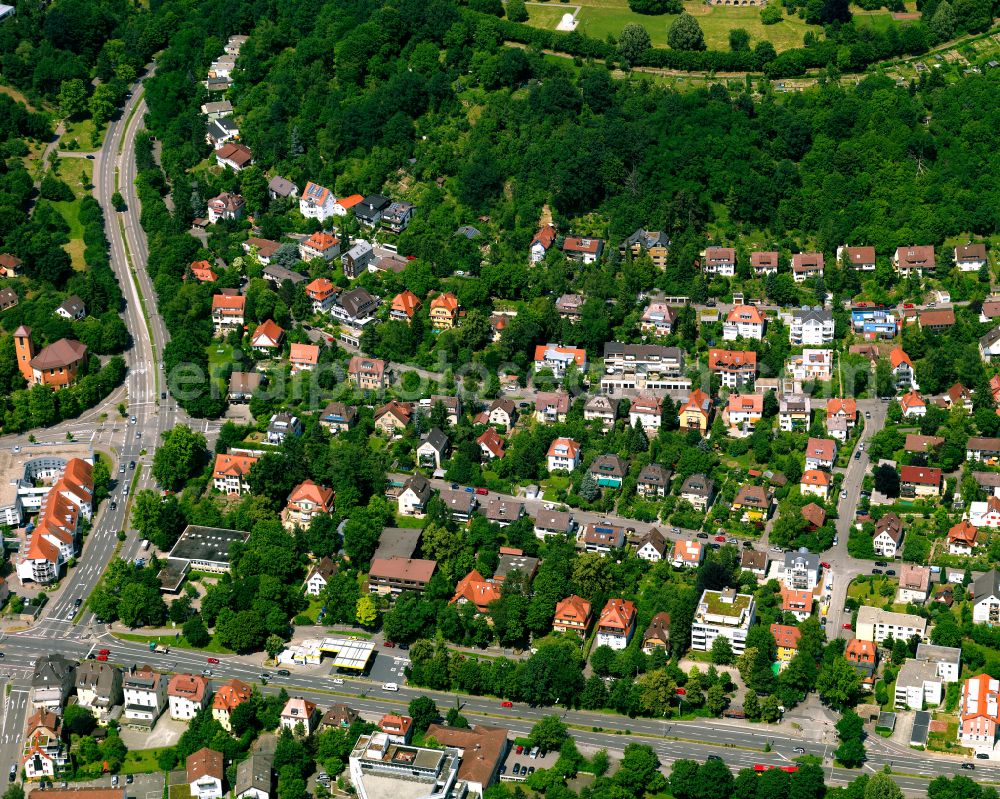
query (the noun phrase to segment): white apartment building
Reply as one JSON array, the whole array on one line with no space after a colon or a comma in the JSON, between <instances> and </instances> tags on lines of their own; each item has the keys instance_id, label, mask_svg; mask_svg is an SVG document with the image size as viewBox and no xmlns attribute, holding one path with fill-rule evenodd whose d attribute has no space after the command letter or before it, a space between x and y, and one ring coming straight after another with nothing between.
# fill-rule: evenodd
<instances>
[{"instance_id":1,"label":"white apartment building","mask_svg":"<svg viewBox=\"0 0 1000 799\"><path fill-rule=\"evenodd\" d=\"M751 594L738 594L734 588L728 588L721 591L705 590L699 600L691 630L692 641L691 648L700 651L710 651L715 639L720 636L728 638L734 653L738 655L744 653L747 633L755 619L755 600Z\"/></svg>"},{"instance_id":2,"label":"white apartment building","mask_svg":"<svg viewBox=\"0 0 1000 799\"><path fill-rule=\"evenodd\" d=\"M927 620L915 615L902 613L896 613L869 606L862 606L858 612L855 635L858 639L880 643L891 636L894 640L909 641L914 635L919 636L921 640L925 640L927 636Z\"/></svg>"}]
</instances>

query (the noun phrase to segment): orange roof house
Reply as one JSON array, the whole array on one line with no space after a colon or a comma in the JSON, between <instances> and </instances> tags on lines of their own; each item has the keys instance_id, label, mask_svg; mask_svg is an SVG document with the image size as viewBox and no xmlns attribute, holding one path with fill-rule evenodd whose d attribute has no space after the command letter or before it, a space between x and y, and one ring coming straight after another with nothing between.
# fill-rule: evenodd
<instances>
[{"instance_id":1,"label":"orange roof house","mask_svg":"<svg viewBox=\"0 0 1000 799\"><path fill-rule=\"evenodd\" d=\"M407 289L395 296L392 301L390 312L390 319L410 323L416 311L420 308L422 304L418 297L411 291Z\"/></svg>"},{"instance_id":2,"label":"orange roof house","mask_svg":"<svg viewBox=\"0 0 1000 799\"><path fill-rule=\"evenodd\" d=\"M572 595L556 604L553 623L553 629L558 632L575 632L583 638L590 624L592 609L589 602L576 595Z\"/></svg>"},{"instance_id":3,"label":"orange roof house","mask_svg":"<svg viewBox=\"0 0 1000 799\"><path fill-rule=\"evenodd\" d=\"M217 689L212 702L212 715L226 730L231 732L231 713L237 707L251 698L252 690L248 684L237 679L231 679Z\"/></svg>"},{"instance_id":4,"label":"orange roof house","mask_svg":"<svg viewBox=\"0 0 1000 799\"><path fill-rule=\"evenodd\" d=\"M681 429L692 430L707 431L712 407L712 402L708 395L700 389L695 388L689 395L688 399L679 409L678 413Z\"/></svg>"},{"instance_id":5,"label":"orange roof house","mask_svg":"<svg viewBox=\"0 0 1000 799\"><path fill-rule=\"evenodd\" d=\"M445 292L435 297L431 300L429 313L432 325L435 329L446 330L454 327L458 317L459 302L456 296L450 292Z\"/></svg>"},{"instance_id":6,"label":"orange roof house","mask_svg":"<svg viewBox=\"0 0 1000 799\"><path fill-rule=\"evenodd\" d=\"M212 269L209 261L205 260L200 260L191 263L190 268L193 277L200 282L212 282L217 280L217 275Z\"/></svg>"},{"instance_id":7,"label":"orange roof house","mask_svg":"<svg viewBox=\"0 0 1000 799\"><path fill-rule=\"evenodd\" d=\"M284 338L284 330L272 320L268 319L257 327L251 339L251 344L255 349L272 350L280 347Z\"/></svg>"},{"instance_id":8,"label":"orange roof house","mask_svg":"<svg viewBox=\"0 0 1000 799\"><path fill-rule=\"evenodd\" d=\"M320 350L319 345L294 343L290 345L290 354L289 358L293 374L299 371L305 371L310 370L318 365Z\"/></svg>"},{"instance_id":9,"label":"orange roof house","mask_svg":"<svg viewBox=\"0 0 1000 799\"><path fill-rule=\"evenodd\" d=\"M479 613L487 613L491 602L501 598L501 590L499 585L485 579L477 570L473 570L458 582L456 592L450 602L459 604L474 603Z\"/></svg>"}]
</instances>

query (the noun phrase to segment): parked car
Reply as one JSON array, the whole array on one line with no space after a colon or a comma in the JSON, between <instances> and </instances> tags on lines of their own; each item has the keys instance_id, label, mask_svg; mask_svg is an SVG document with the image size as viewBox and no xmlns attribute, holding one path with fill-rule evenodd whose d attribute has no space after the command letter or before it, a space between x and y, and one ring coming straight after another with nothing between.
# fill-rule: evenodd
<instances>
[{"instance_id":1,"label":"parked car","mask_svg":"<svg viewBox=\"0 0 1000 799\"><path fill-rule=\"evenodd\" d=\"M879 575L883 574L883 570L879 568L873 568L870 572L874 575Z\"/></svg>"},{"instance_id":2,"label":"parked car","mask_svg":"<svg viewBox=\"0 0 1000 799\"><path fill-rule=\"evenodd\" d=\"M344 685L344 680L341 678L333 678L332 680L332 684L337 685Z\"/></svg>"},{"instance_id":3,"label":"parked car","mask_svg":"<svg viewBox=\"0 0 1000 799\"><path fill-rule=\"evenodd\" d=\"M889 566L887 562L883 560L878 560L880 561L875 561L875 565L880 567L884 567Z\"/></svg>"},{"instance_id":4,"label":"parked car","mask_svg":"<svg viewBox=\"0 0 1000 799\"><path fill-rule=\"evenodd\" d=\"M697 537L702 539L706 539L709 537L707 533L701 532L697 534Z\"/></svg>"},{"instance_id":5,"label":"parked car","mask_svg":"<svg viewBox=\"0 0 1000 799\"><path fill-rule=\"evenodd\" d=\"M830 569L831 567L830 563L823 561L822 560L820 564L822 568L826 569Z\"/></svg>"},{"instance_id":6,"label":"parked car","mask_svg":"<svg viewBox=\"0 0 1000 799\"><path fill-rule=\"evenodd\" d=\"M714 540L721 543L726 541L726 536L724 535L717 535Z\"/></svg>"},{"instance_id":7,"label":"parked car","mask_svg":"<svg viewBox=\"0 0 1000 799\"><path fill-rule=\"evenodd\" d=\"M382 684L381 688L386 691L397 692L399 691L399 687L397 683L393 682L387 682Z\"/></svg>"},{"instance_id":8,"label":"parked car","mask_svg":"<svg viewBox=\"0 0 1000 799\"><path fill-rule=\"evenodd\" d=\"M515 763L512 770L512 774L515 775L519 775L520 773L520 768L521 770L520 764Z\"/></svg>"},{"instance_id":9,"label":"parked car","mask_svg":"<svg viewBox=\"0 0 1000 799\"><path fill-rule=\"evenodd\" d=\"M387 639L383 643L383 647L388 648L395 648L396 644L392 641Z\"/></svg>"},{"instance_id":10,"label":"parked car","mask_svg":"<svg viewBox=\"0 0 1000 799\"><path fill-rule=\"evenodd\" d=\"M478 495L488 495L489 492L488 489L480 487L475 489L475 493Z\"/></svg>"},{"instance_id":11,"label":"parked car","mask_svg":"<svg viewBox=\"0 0 1000 799\"><path fill-rule=\"evenodd\" d=\"M884 573L888 576L895 576L897 572L893 569L887 569Z\"/></svg>"},{"instance_id":12,"label":"parked car","mask_svg":"<svg viewBox=\"0 0 1000 799\"><path fill-rule=\"evenodd\" d=\"M517 755L518 754L522 754L524 750L524 749L523 745L517 745L515 750Z\"/></svg>"},{"instance_id":13,"label":"parked car","mask_svg":"<svg viewBox=\"0 0 1000 799\"><path fill-rule=\"evenodd\" d=\"M852 628L851 624L848 622L842 624L842 629L850 630Z\"/></svg>"}]
</instances>

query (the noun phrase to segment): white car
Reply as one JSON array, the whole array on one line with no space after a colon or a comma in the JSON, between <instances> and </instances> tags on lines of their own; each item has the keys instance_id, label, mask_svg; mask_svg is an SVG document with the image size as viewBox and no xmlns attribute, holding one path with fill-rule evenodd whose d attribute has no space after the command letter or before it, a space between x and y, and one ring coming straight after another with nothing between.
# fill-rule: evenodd
<instances>
[{"instance_id":1,"label":"white car","mask_svg":"<svg viewBox=\"0 0 1000 799\"><path fill-rule=\"evenodd\" d=\"M860 442L858 448L859 451L864 451L865 447L865 443L864 442Z\"/></svg>"},{"instance_id":2,"label":"white car","mask_svg":"<svg viewBox=\"0 0 1000 799\"><path fill-rule=\"evenodd\" d=\"M381 689L386 691L397 692L399 691L399 687L397 683L391 682L386 682L381 685Z\"/></svg>"},{"instance_id":3,"label":"white car","mask_svg":"<svg viewBox=\"0 0 1000 799\"><path fill-rule=\"evenodd\" d=\"M337 685L344 685L344 680L341 678L333 678L332 680L332 684Z\"/></svg>"},{"instance_id":4,"label":"white car","mask_svg":"<svg viewBox=\"0 0 1000 799\"><path fill-rule=\"evenodd\" d=\"M846 499L848 495L848 493L846 489L840 491L840 498L842 499Z\"/></svg>"},{"instance_id":5,"label":"white car","mask_svg":"<svg viewBox=\"0 0 1000 799\"><path fill-rule=\"evenodd\" d=\"M553 511L555 507L554 504L550 503L545 503L543 506L545 510L549 511Z\"/></svg>"}]
</instances>

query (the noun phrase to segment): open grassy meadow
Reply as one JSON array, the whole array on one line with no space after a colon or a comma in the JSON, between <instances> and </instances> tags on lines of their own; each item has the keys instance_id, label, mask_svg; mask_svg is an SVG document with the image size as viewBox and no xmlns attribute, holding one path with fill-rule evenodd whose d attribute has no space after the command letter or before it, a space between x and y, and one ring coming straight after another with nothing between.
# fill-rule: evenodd
<instances>
[{"instance_id":1,"label":"open grassy meadow","mask_svg":"<svg viewBox=\"0 0 1000 799\"><path fill-rule=\"evenodd\" d=\"M82 271L87 267L83 256L85 247L83 239L83 226L79 218L81 198L90 192L93 173L93 162L83 158L67 157L58 160L58 176L72 189L75 200L51 203L68 224L70 241L63 247L71 257L74 270Z\"/></svg>"},{"instance_id":2,"label":"open grassy meadow","mask_svg":"<svg viewBox=\"0 0 1000 799\"><path fill-rule=\"evenodd\" d=\"M654 47L667 47L667 31L676 15L643 15L630 11L627 0L570 0L566 3L546 2L528 2L529 25L554 30L564 14L576 12L579 32L593 38L605 40L609 34L617 37L626 24L636 23L645 27L649 33ZM778 52L803 45L804 35L808 32L822 33L822 26L808 25L796 16L787 16L775 25L765 26L760 19L760 7L710 6L699 0L685 0L685 10L697 18L703 30L708 48L718 50L728 50L728 33L737 27L747 30L751 37L751 44L763 40L770 41ZM865 25L881 28L891 23L891 15L887 12L858 15Z\"/></svg>"}]
</instances>

